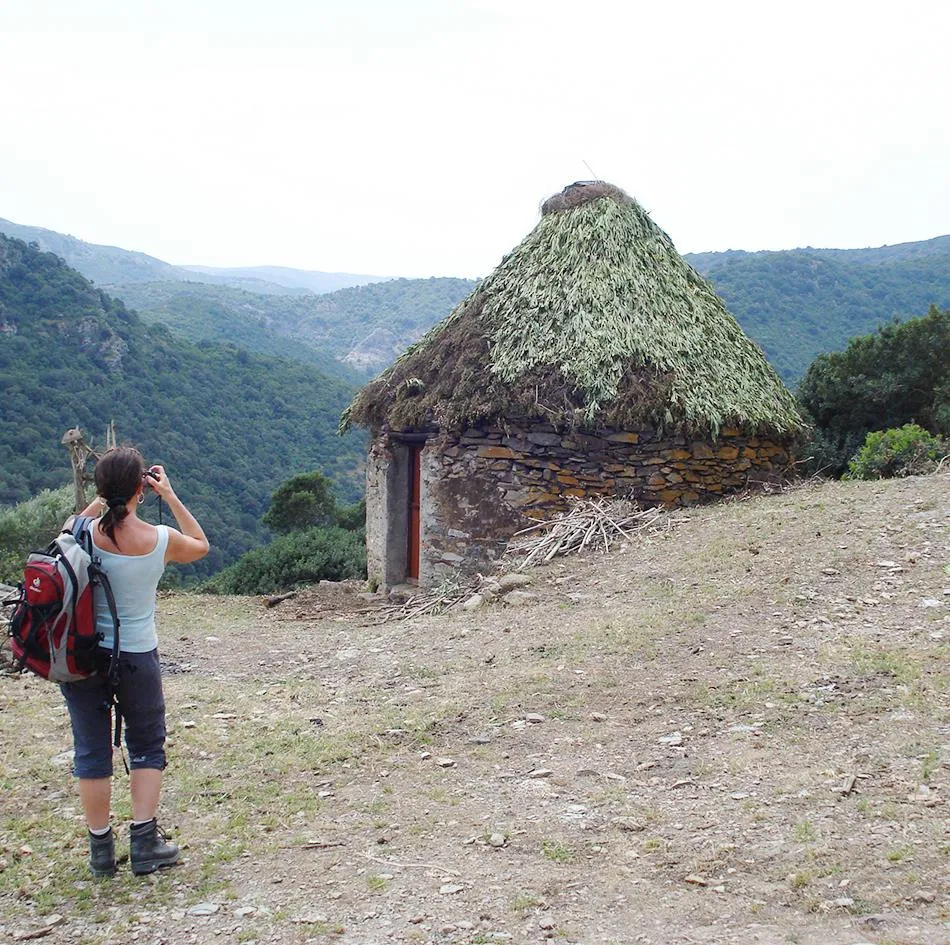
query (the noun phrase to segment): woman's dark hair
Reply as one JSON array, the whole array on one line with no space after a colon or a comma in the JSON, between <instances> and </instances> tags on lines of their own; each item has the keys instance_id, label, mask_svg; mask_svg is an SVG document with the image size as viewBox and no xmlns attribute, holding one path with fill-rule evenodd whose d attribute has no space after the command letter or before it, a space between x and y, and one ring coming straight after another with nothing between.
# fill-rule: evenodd
<instances>
[{"instance_id":1,"label":"woman's dark hair","mask_svg":"<svg viewBox=\"0 0 950 945\"><path fill-rule=\"evenodd\" d=\"M145 465L142 455L133 447L122 446L109 450L99 460L95 468L95 482L98 495L104 499L107 507L98 524L99 529L104 533L117 545L115 530L128 514L127 503L135 494L142 482Z\"/></svg>"}]
</instances>

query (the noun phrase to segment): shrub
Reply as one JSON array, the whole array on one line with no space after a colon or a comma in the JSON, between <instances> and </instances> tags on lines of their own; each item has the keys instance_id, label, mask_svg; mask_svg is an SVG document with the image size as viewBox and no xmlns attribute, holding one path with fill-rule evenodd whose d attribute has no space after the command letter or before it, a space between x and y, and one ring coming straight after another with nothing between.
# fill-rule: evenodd
<instances>
[{"instance_id":1,"label":"shrub","mask_svg":"<svg viewBox=\"0 0 950 945\"><path fill-rule=\"evenodd\" d=\"M27 555L32 551L45 548L56 536L65 520L74 510L74 486L66 486L56 490L45 490L33 497L10 507L0 508L0 582L14 584L22 579L22 570Z\"/></svg>"},{"instance_id":2,"label":"shrub","mask_svg":"<svg viewBox=\"0 0 950 945\"><path fill-rule=\"evenodd\" d=\"M933 472L939 460L950 448L950 444L932 435L920 426L910 423L901 427L869 433L862 448L856 453L849 463L846 479L876 479L923 474Z\"/></svg>"},{"instance_id":3,"label":"shrub","mask_svg":"<svg viewBox=\"0 0 950 945\"><path fill-rule=\"evenodd\" d=\"M340 580L366 577L365 537L363 530L348 530L337 527L315 527L281 536L268 545L245 554L236 562L199 586L199 590L212 593L231 594L263 594L272 593L323 580Z\"/></svg>"},{"instance_id":4,"label":"shrub","mask_svg":"<svg viewBox=\"0 0 950 945\"><path fill-rule=\"evenodd\" d=\"M349 530L363 529L365 527L366 509L365 499L360 501L352 505L342 507L338 507L335 513L335 524L342 528Z\"/></svg>"},{"instance_id":5,"label":"shrub","mask_svg":"<svg viewBox=\"0 0 950 945\"><path fill-rule=\"evenodd\" d=\"M297 475L284 482L272 495L270 506L263 518L263 523L276 533L283 534L314 527L330 525L333 521L337 510L330 480L318 471Z\"/></svg>"},{"instance_id":6,"label":"shrub","mask_svg":"<svg viewBox=\"0 0 950 945\"><path fill-rule=\"evenodd\" d=\"M805 474L826 476L836 478L847 470L848 463L862 445L866 437L866 433L850 432L836 436L813 425L809 429L797 453L802 461L802 470Z\"/></svg>"}]
</instances>

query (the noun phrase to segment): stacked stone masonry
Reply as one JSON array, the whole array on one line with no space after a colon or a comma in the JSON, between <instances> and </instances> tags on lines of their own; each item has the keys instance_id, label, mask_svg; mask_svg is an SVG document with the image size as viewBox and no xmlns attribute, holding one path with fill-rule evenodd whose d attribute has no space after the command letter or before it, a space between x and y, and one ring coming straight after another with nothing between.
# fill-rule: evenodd
<instances>
[{"instance_id":1,"label":"stacked stone masonry","mask_svg":"<svg viewBox=\"0 0 950 945\"><path fill-rule=\"evenodd\" d=\"M717 440L692 440L679 436L661 438L653 430L601 430L595 433L561 432L546 424L523 426L469 428L459 435L439 434L427 440L422 456L422 543L420 583L431 587L455 572L483 569L503 551L508 539L530 519L547 518L568 507L570 498L605 496L630 497L643 505L686 506L785 478L791 465L790 444L744 435L733 429L724 429ZM390 454L383 436L374 452ZM374 506L370 481L367 501Z\"/></svg>"}]
</instances>

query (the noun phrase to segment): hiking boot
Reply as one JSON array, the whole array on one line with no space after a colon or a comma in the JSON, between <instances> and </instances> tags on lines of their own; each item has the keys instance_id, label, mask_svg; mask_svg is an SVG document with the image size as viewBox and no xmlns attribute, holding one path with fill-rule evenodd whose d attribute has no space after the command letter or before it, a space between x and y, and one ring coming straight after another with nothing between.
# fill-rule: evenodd
<instances>
[{"instance_id":1,"label":"hiking boot","mask_svg":"<svg viewBox=\"0 0 950 945\"><path fill-rule=\"evenodd\" d=\"M146 823L131 826L130 858L132 870L135 875L144 875L175 864L178 860L180 851L176 844L166 842L167 838L154 818Z\"/></svg>"},{"instance_id":2,"label":"hiking boot","mask_svg":"<svg viewBox=\"0 0 950 945\"><path fill-rule=\"evenodd\" d=\"M88 862L91 873L94 877L101 878L114 876L116 872L116 859L114 835L111 826L106 834L99 836L89 832L90 857Z\"/></svg>"}]
</instances>

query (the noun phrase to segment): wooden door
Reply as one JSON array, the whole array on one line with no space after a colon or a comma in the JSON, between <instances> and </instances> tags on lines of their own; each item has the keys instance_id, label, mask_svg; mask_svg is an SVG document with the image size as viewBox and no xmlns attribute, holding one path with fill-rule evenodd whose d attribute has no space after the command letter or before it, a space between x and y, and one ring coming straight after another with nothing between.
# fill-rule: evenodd
<instances>
[{"instance_id":1,"label":"wooden door","mask_svg":"<svg viewBox=\"0 0 950 945\"><path fill-rule=\"evenodd\" d=\"M408 549L407 562L407 579L417 581L419 577L420 563L421 526L420 512L421 488L421 461L422 445L410 445L409 450L409 517Z\"/></svg>"}]
</instances>

